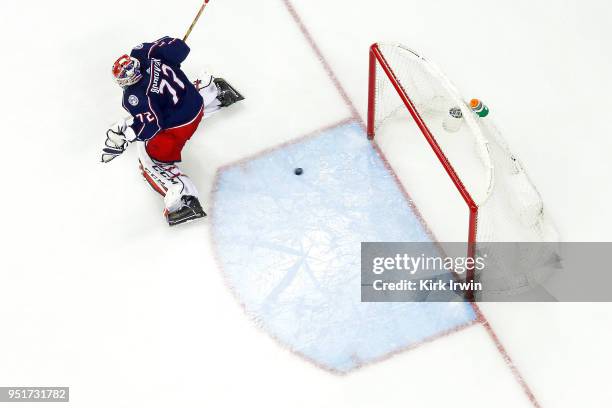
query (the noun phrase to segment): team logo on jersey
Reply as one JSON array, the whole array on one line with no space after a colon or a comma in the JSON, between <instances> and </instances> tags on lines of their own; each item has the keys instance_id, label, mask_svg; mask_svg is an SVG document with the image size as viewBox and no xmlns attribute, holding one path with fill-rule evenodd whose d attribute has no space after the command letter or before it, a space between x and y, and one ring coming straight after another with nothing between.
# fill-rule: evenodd
<instances>
[{"instance_id":1,"label":"team logo on jersey","mask_svg":"<svg viewBox=\"0 0 612 408\"><path fill-rule=\"evenodd\" d=\"M130 95L128 99L129 104L133 106L137 106L139 104L139 100L137 96L133 95Z\"/></svg>"},{"instance_id":2,"label":"team logo on jersey","mask_svg":"<svg viewBox=\"0 0 612 408\"><path fill-rule=\"evenodd\" d=\"M139 50L143 48L144 46L144 44L139 44L135 46L134 49L135 50Z\"/></svg>"}]
</instances>

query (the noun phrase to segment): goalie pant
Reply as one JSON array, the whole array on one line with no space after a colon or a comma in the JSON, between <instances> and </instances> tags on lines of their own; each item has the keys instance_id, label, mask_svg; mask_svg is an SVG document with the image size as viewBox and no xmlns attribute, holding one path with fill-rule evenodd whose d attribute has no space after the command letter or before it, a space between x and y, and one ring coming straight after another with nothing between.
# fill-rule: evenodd
<instances>
[{"instance_id":1,"label":"goalie pant","mask_svg":"<svg viewBox=\"0 0 612 408\"><path fill-rule=\"evenodd\" d=\"M165 212L174 212L182 207L182 196L198 196L197 190L191 179L181 171L177 163L181 161L181 153L186 143L193 135L197 129L202 119L216 113L221 108L220 103L217 99L218 89L210 77L207 85L199 90L204 100L203 108L193 120L185 125L164 130L148 141L137 141L140 169L144 178L154 190L164 197L165 207Z\"/></svg>"}]
</instances>

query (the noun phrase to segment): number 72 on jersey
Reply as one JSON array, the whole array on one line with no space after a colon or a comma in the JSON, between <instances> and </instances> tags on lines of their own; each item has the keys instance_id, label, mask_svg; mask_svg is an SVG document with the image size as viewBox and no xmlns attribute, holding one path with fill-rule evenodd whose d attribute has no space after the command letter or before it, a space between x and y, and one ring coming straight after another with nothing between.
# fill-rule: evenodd
<instances>
[{"instance_id":1,"label":"number 72 on jersey","mask_svg":"<svg viewBox=\"0 0 612 408\"><path fill-rule=\"evenodd\" d=\"M163 95L170 95L175 106L179 101L179 91L176 90L184 91L186 87L185 83L180 79L172 68L158 60L153 59L153 83L149 91Z\"/></svg>"}]
</instances>

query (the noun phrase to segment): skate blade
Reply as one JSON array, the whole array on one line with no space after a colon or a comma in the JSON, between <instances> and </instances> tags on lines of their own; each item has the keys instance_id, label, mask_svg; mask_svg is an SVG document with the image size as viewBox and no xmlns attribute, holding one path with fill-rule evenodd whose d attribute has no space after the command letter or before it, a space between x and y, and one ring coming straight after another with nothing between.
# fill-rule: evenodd
<instances>
[{"instance_id":1,"label":"skate blade","mask_svg":"<svg viewBox=\"0 0 612 408\"><path fill-rule=\"evenodd\" d=\"M166 219L170 227L179 225L191 222L201 218L205 218L207 216L206 212L201 214L194 214L182 219L178 220L172 220Z\"/></svg>"}]
</instances>

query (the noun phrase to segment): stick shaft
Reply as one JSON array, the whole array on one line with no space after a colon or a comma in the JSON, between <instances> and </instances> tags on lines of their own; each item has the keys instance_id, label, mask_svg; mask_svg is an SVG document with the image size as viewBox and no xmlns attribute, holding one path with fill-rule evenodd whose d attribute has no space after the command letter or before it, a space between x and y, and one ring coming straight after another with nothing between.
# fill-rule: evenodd
<instances>
[{"instance_id":1,"label":"stick shaft","mask_svg":"<svg viewBox=\"0 0 612 408\"><path fill-rule=\"evenodd\" d=\"M184 37L183 41L186 41L197 23L202 14L203 13L206 6L210 0L204 0L204 1L192 23Z\"/></svg>"}]
</instances>

